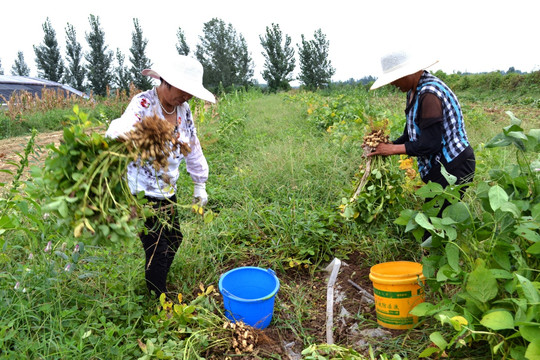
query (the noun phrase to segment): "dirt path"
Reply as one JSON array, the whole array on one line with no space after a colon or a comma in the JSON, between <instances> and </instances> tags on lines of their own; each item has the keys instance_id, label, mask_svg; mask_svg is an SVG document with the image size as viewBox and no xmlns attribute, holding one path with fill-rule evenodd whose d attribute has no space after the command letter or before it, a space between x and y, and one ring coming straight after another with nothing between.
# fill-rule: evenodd
<instances>
[{"instance_id":1,"label":"dirt path","mask_svg":"<svg viewBox=\"0 0 540 360\"><path fill-rule=\"evenodd\" d=\"M12 180L13 176L17 170L17 166L10 163L18 164L21 158L18 154L24 155L24 150L28 143L30 136L23 136L0 140L0 183L8 183ZM51 143L58 144L62 138L63 134L63 131L57 131L55 132L38 134L35 139L34 154L31 154L29 158L30 166L41 163L45 158L47 154L47 150L46 146ZM6 173L5 170L9 171L13 174Z\"/></svg>"},{"instance_id":2,"label":"dirt path","mask_svg":"<svg viewBox=\"0 0 540 360\"><path fill-rule=\"evenodd\" d=\"M21 136L0 140L0 183L9 183L12 179L17 170L17 166L11 163L19 164L21 158L19 155L24 155L24 151L31 136ZM47 145L52 144L58 145L63 137L63 130L37 134L34 140L34 153L29 156L29 167L34 165L41 164L47 156L48 152ZM95 131L105 131L100 127L92 129ZM28 167L25 172L28 172ZM6 172L7 171L11 172L11 174Z\"/></svg>"}]
</instances>

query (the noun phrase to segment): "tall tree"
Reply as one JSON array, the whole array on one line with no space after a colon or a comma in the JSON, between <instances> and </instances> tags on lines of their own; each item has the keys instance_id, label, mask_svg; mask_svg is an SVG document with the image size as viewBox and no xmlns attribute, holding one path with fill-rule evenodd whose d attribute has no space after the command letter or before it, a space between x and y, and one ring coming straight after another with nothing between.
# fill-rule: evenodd
<instances>
[{"instance_id":1,"label":"tall tree","mask_svg":"<svg viewBox=\"0 0 540 360\"><path fill-rule=\"evenodd\" d=\"M237 79L235 83L243 86L247 86L253 84L253 80L254 68L253 62L249 53L247 43L244 37L240 34L238 38L236 49L236 77Z\"/></svg>"},{"instance_id":2,"label":"tall tree","mask_svg":"<svg viewBox=\"0 0 540 360\"><path fill-rule=\"evenodd\" d=\"M332 77L335 73L335 69L331 66L331 62L328 58L329 48L329 41L326 40L326 36L322 32L320 28L314 32L314 39L309 41L305 39L303 34L301 35L302 45L298 44L299 52L301 73L300 74L299 79L308 89L313 90L327 86L330 82Z\"/></svg>"},{"instance_id":3,"label":"tall tree","mask_svg":"<svg viewBox=\"0 0 540 360\"><path fill-rule=\"evenodd\" d=\"M125 90L129 94L129 87L132 80L130 75L130 71L127 66L124 65L125 57L117 47L116 54L117 66L115 69L114 82L120 90Z\"/></svg>"},{"instance_id":4,"label":"tall tree","mask_svg":"<svg viewBox=\"0 0 540 360\"><path fill-rule=\"evenodd\" d=\"M87 63L88 78L91 88L96 95L105 96L107 92L107 87L112 83L111 65L113 61L113 53L111 50L107 50L108 46L105 43L105 34L100 25L99 16L90 15L89 20L91 28L90 33L86 33L86 39L90 48L90 52L85 55Z\"/></svg>"},{"instance_id":5,"label":"tall tree","mask_svg":"<svg viewBox=\"0 0 540 360\"><path fill-rule=\"evenodd\" d=\"M64 70L64 66L57 40L56 39L56 33L51 24L51 23L48 17L42 27L44 32L44 43L38 46L33 46L36 57L36 63L39 76L52 81L59 82L62 78Z\"/></svg>"},{"instance_id":6,"label":"tall tree","mask_svg":"<svg viewBox=\"0 0 540 360\"><path fill-rule=\"evenodd\" d=\"M24 56L22 51L19 51L13 65L11 69L11 75L18 76L29 76L30 74L30 70L26 63L25 64Z\"/></svg>"},{"instance_id":7,"label":"tall tree","mask_svg":"<svg viewBox=\"0 0 540 360\"><path fill-rule=\"evenodd\" d=\"M295 67L294 50L291 46L291 38L286 34L284 39L279 25L272 23L271 27L266 26L266 32L265 36L259 36L261 44L265 51L262 53L265 59L264 69L262 73L263 79L267 81L269 89L274 92L278 90L289 90L292 79L290 76Z\"/></svg>"},{"instance_id":8,"label":"tall tree","mask_svg":"<svg viewBox=\"0 0 540 360\"><path fill-rule=\"evenodd\" d=\"M179 54L182 55L189 55L190 51L190 49L186 41L186 39L184 33L180 27L179 27L177 31L177 35L178 43L176 44L176 48Z\"/></svg>"},{"instance_id":9,"label":"tall tree","mask_svg":"<svg viewBox=\"0 0 540 360\"><path fill-rule=\"evenodd\" d=\"M203 29L204 37L199 37L201 43L197 45L196 55L197 59L201 62L204 68L204 84L214 90L218 89L221 86L228 88L234 85L239 86L247 86L252 82L253 70L253 63L249 54L246 41L242 35L238 35L231 24L226 25L223 20L213 18L209 22L205 23Z\"/></svg>"},{"instance_id":10,"label":"tall tree","mask_svg":"<svg viewBox=\"0 0 540 360\"><path fill-rule=\"evenodd\" d=\"M84 82L86 74L86 70L82 64L83 56L82 46L77 40L76 31L72 25L68 23L65 29L66 35L66 56L67 64L64 75L66 83L74 88L80 90L85 90Z\"/></svg>"},{"instance_id":11,"label":"tall tree","mask_svg":"<svg viewBox=\"0 0 540 360\"><path fill-rule=\"evenodd\" d=\"M131 76L136 87L141 90L147 90L153 87L150 78L141 74L141 71L151 67L152 63L145 53L148 40L143 37L143 33L137 18L133 18L134 30L132 33L132 45L130 49L131 53L130 60L132 64L131 71Z\"/></svg>"}]
</instances>

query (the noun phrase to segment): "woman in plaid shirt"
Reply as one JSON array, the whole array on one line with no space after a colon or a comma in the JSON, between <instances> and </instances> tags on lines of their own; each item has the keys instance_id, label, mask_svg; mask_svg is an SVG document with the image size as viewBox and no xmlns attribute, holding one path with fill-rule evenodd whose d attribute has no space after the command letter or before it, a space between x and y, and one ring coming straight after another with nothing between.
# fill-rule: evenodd
<instances>
[{"instance_id":1,"label":"woman in plaid shirt","mask_svg":"<svg viewBox=\"0 0 540 360\"><path fill-rule=\"evenodd\" d=\"M405 112L406 122L403 135L389 144L382 143L368 156L379 155L386 156L390 155L405 154L417 157L420 175L424 183L431 181L438 183L445 187L449 184L441 170L443 166L448 173L456 177L456 184L471 182L474 178L475 168L475 157L474 152L468 140L462 113L460 105L456 96L443 81L424 70L438 61L417 60L404 52L393 52L381 58L383 73L372 86L372 90L388 84L394 85L402 91L407 93L407 100ZM449 204L445 202L439 213Z\"/></svg>"}]
</instances>

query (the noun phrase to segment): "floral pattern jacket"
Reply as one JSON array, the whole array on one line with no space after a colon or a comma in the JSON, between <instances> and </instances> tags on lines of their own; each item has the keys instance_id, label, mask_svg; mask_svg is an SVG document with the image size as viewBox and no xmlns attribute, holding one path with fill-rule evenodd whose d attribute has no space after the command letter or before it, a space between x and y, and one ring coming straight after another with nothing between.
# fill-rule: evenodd
<instances>
[{"instance_id":1,"label":"floral pattern jacket","mask_svg":"<svg viewBox=\"0 0 540 360\"><path fill-rule=\"evenodd\" d=\"M208 165L197 136L190 108L187 101L176 108L178 117L175 132L181 141L189 144L191 151L185 158L177 148L168 158L169 164L168 169L157 172L151 164L147 162L143 163L139 160L129 163L127 171L128 186L133 194L144 191L145 195L159 199L169 198L176 193L176 185L179 175L179 167L182 161L186 160L186 169L195 183L205 183L208 178ZM106 137L115 138L132 130L135 123L148 116L157 115L165 120L158 100L156 88L140 93L133 97L127 108L121 117L112 121L106 133Z\"/></svg>"}]
</instances>

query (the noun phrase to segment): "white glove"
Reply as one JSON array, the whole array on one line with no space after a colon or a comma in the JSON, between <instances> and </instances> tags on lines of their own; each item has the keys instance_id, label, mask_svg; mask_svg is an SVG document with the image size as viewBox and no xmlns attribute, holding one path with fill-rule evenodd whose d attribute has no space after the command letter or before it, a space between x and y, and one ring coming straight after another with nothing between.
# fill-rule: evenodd
<instances>
[{"instance_id":1,"label":"white glove","mask_svg":"<svg viewBox=\"0 0 540 360\"><path fill-rule=\"evenodd\" d=\"M208 196L206 190L205 191L206 186L205 183L194 183L193 203L199 203L203 206L207 204L208 200Z\"/></svg>"}]
</instances>

